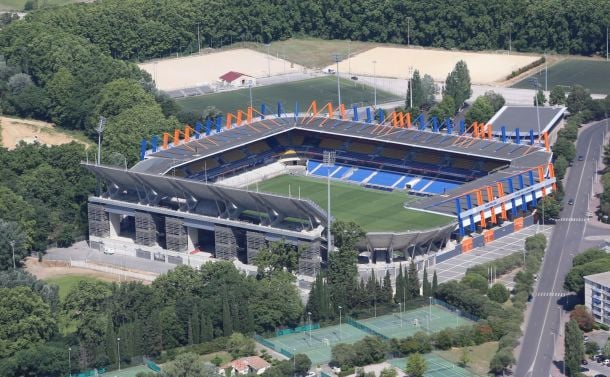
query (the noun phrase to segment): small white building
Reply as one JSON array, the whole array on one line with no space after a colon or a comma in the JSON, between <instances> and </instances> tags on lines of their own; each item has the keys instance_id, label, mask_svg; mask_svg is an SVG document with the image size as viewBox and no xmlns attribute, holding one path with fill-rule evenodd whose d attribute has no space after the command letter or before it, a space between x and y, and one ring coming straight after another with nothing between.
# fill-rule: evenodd
<instances>
[{"instance_id":1,"label":"small white building","mask_svg":"<svg viewBox=\"0 0 610 377\"><path fill-rule=\"evenodd\" d=\"M241 87L256 86L256 78L239 72L234 71L230 71L219 77L219 82L221 86L237 87Z\"/></svg>"},{"instance_id":2,"label":"small white building","mask_svg":"<svg viewBox=\"0 0 610 377\"><path fill-rule=\"evenodd\" d=\"M584 276L585 287L584 289L585 301L585 305L591 312L596 322L602 323L610 325L610 272L607 272Z\"/></svg>"}]
</instances>

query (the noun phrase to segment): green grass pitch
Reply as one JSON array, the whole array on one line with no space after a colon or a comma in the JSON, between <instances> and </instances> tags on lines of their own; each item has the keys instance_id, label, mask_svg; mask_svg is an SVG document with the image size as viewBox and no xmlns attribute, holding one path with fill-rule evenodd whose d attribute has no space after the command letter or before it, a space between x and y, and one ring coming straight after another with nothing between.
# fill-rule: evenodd
<instances>
[{"instance_id":1,"label":"green grass pitch","mask_svg":"<svg viewBox=\"0 0 610 377\"><path fill-rule=\"evenodd\" d=\"M403 203L407 201L413 201L406 192L400 191L388 192L364 188L353 184L331 181L331 215L340 220L357 222L366 232L379 231L396 231L421 230L445 225L455 220L451 217L404 208ZM289 195L289 185L291 195L296 198L300 194L302 198L309 198L323 208L327 209L327 182L323 179L309 177L284 175L259 183L259 190L284 195Z\"/></svg>"},{"instance_id":2,"label":"green grass pitch","mask_svg":"<svg viewBox=\"0 0 610 377\"><path fill-rule=\"evenodd\" d=\"M337 85L336 76L326 76L305 80L252 88L253 104L254 108L260 111L260 107L262 103L266 104L268 111L277 112L277 102L281 101L286 112L294 112L295 102L299 102L299 112L305 112L314 99L321 108L327 102L337 103ZM209 106L214 106L224 113L229 112L233 113L238 109L246 110L249 105L249 88L195 97L178 98L177 103L186 111L202 111ZM362 84L357 81L341 79L341 100L347 106L354 104L361 106L373 104L374 92L373 88ZM377 103L381 103L399 100L403 98L384 91L377 90Z\"/></svg>"},{"instance_id":3,"label":"green grass pitch","mask_svg":"<svg viewBox=\"0 0 610 377\"><path fill-rule=\"evenodd\" d=\"M606 94L610 93L610 62L595 60L590 60L568 59L548 67L548 90L551 90L555 85L572 86L576 84L581 85L588 89L593 93L600 94ZM512 86L515 88L521 88L532 89L532 84L528 80L532 77L536 77L543 89L545 86L545 70L543 64L537 73L524 79Z\"/></svg>"}]
</instances>

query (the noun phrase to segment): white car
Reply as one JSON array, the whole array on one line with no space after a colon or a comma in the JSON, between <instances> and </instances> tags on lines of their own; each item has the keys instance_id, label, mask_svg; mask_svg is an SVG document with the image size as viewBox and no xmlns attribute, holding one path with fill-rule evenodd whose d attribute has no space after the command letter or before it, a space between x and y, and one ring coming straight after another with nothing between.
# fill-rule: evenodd
<instances>
[{"instance_id":1,"label":"white car","mask_svg":"<svg viewBox=\"0 0 610 377\"><path fill-rule=\"evenodd\" d=\"M315 377L318 375L313 371L309 371L306 376L307 377Z\"/></svg>"}]
</instances>

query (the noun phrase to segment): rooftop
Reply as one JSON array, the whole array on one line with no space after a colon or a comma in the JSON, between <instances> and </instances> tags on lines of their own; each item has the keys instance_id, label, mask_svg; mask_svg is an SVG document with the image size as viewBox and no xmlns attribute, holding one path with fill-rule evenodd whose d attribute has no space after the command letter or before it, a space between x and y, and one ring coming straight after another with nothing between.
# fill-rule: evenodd
<instances>
[{"instance_id":1,"label":"rooftop","mask_svg":"<svg viewBox=\"0 0 610 377\"><path fill-rule=\"evenodd\" d=\"M239 72L234 71L230 71L226 73L219 77L222 80L227 82L231 82L242 76L248 76L244 74Z\"/></svg>"},{"instance_id":2,"label":"rooftop","mask_svg":"<svg viewBox=\"0 0 610 377\"><path fill-rule=\"evenodd\" d=\"M610 286L610 272L602 272L604 273L599 273L585 276L583 277L587 280L607 287Z\"/></svg>"},{"instance_id":3,"label":"rooftop","mask_svg":"<svg viewBox=\"0 0 610 377\"><path fill-rule=\"evenodd\" d=\"M514 136L516 129L520 129L520 136L525 137L529 134L530 130L534 130L534 135L538 135L538 114L540 118L540 130L542 133L550 131L553 127L563 116L566 111L566 107L547 107L541 106L537 108L536 106L504 106L490 119L489 123L493 125L493 131L494 135L501 136L501 127L505 127L507 136Z\"/></svg>"}]
</instances>

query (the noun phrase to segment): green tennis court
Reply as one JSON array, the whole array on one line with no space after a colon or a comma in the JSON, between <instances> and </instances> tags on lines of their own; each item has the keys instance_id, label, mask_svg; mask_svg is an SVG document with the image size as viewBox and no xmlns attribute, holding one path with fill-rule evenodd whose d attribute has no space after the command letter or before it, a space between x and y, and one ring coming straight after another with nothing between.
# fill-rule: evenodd
<instances>
[{"instance_id":1,"label":"green tennis court","mask_svg":"<svg viewBox=\"0 0 610 377\"><path fill-rule=\"evenodd\" d=\"M415 200L403 191L389 192L365 188L358 185L331 181L331 214L342 221L354 221L363 227L364 231L402 231L427 229L442 226L454 221L452 217L404 208L404 203ZM278 194L286 195L290 193L294 196L299 195L303 198L309 198L323 208L327 208L327 180L310 177L284 175L258 183L259 190Z\"/></svg>"},{"instance_id":2,"label":"green tennis court","mask_svg":"<svg viewBox=\"0 0 610 377\"><path fill-rule=\"evenodd\" d=\"M309 357L314 365L326 363L331 360L331 349L335 344L344 343L352 344L369 335L369 334L345 323L340 326L338 325L315 329L303 332L284 335L265 340L271 342L278 352L286 351L282 353L296 354L300 353L305 354Z\"/></svg>"},{"instance_id":3,"label":"green tennis court","mask_svg":"<svg viewBox=\"0 0 610 377\"><path fill-rule=\"evenodd\" d=\"M464 325L474 323L474 322L446 309L436 305L432 305L400 313L395 313L356 321L377 332L389 338L404 338L413 335L418 332L434 333L447 328L453 328Z\"/></svg>"},{"instance_id":4,"label":"green tennis court","mask_svg":"<svg viewBox=\"0 0 610 377\"><path fill-rule=\"evenodd\" d=\"M153 372L153 371L144 365L140 365L138 366L131 367L129 368L125 368L120 371L116 370L107 372L102 376L109 377L136 377L137 374L141 372Z\"/></svg>"},{"instance_id":5,"label":"green tennis court","mask_svg":"<svg viewBox=\"0 0 610 377\"><path fill-rule=\"evenodd\" d=\"M427 366L427 370L424 375L424 377L475 377L476 375L465 369L449 361L448 361L433 353L422 355L426 361ZM396 359L392 359L388 361L390 364L406 372L406 364L407 358L398 358Z\"/></svg>"}]
</instances>

